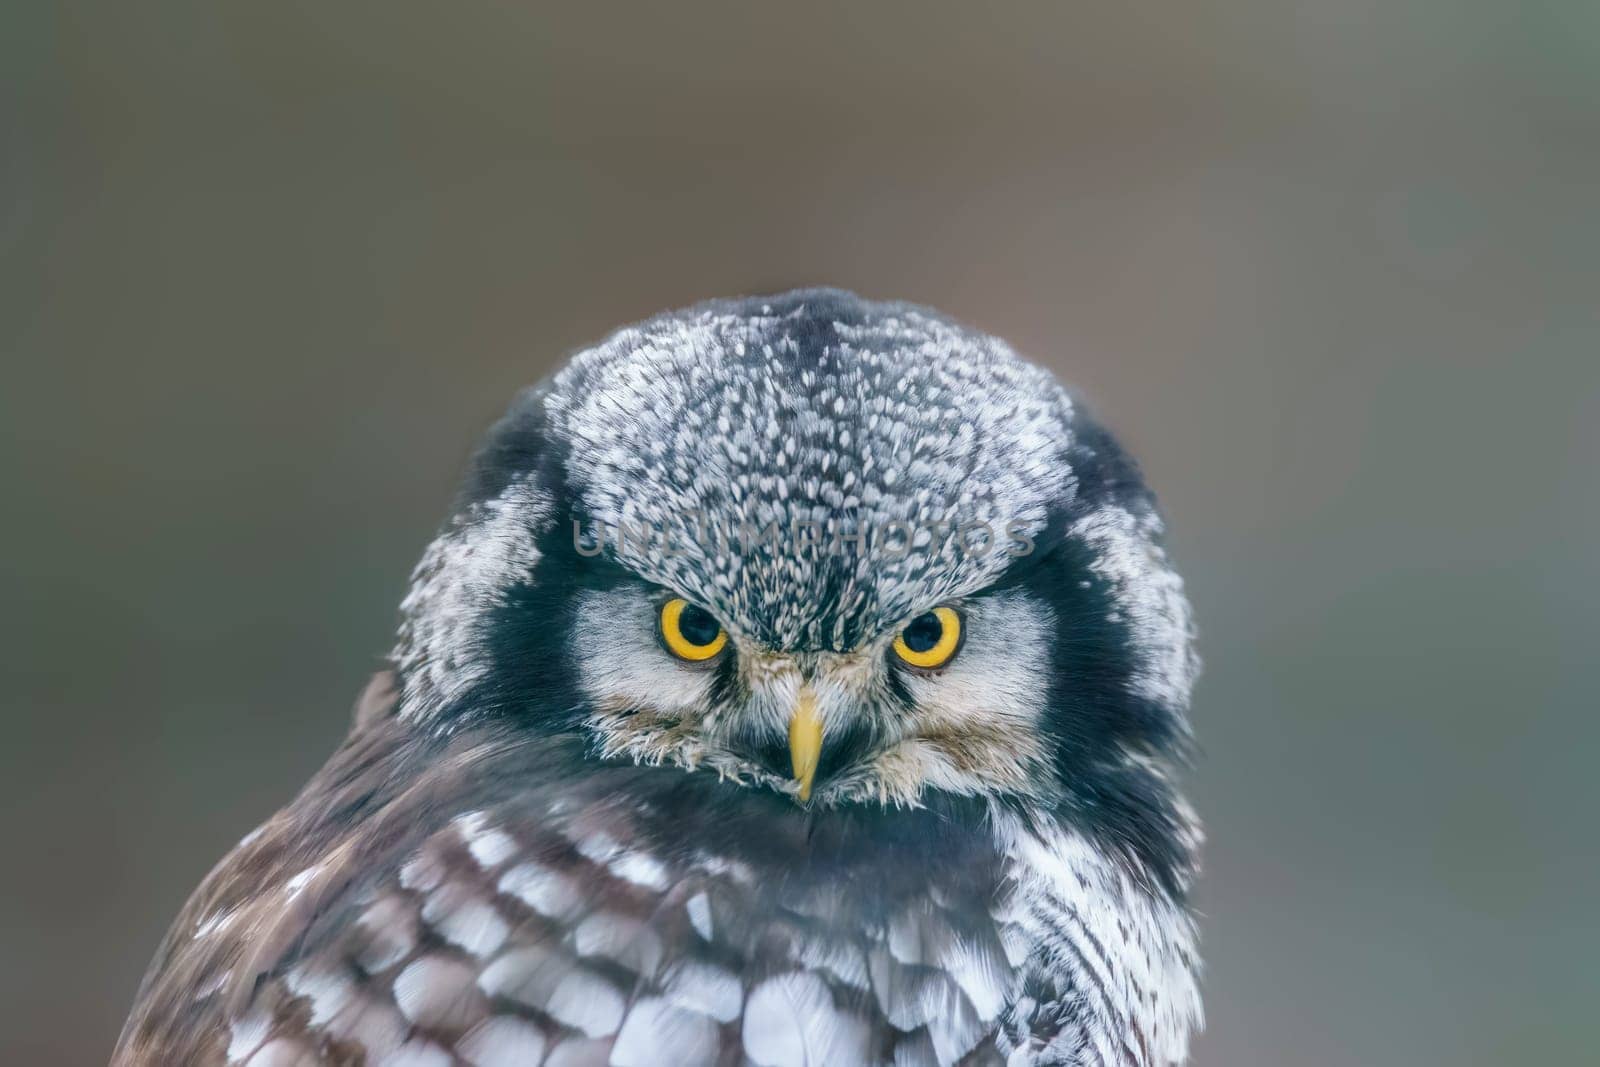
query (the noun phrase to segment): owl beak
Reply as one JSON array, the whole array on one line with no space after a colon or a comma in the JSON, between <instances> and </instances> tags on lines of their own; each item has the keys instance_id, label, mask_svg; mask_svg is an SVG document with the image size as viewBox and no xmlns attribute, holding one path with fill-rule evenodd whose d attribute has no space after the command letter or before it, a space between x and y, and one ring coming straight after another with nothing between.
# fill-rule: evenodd
<instances>
[{"instance_id":1,"label":"owl beak","mask_svg":"<svg viewBox=\"0 0 1600 1067\"><path fill-rule=\"evenodd\" d=\"M788 737L794 778L799 785L798 797L801 802L809 801L820 755L823 727L821 718L817 710L815 697L810 687L801 687L788 725Z\"/></svg>"}]
</instances>

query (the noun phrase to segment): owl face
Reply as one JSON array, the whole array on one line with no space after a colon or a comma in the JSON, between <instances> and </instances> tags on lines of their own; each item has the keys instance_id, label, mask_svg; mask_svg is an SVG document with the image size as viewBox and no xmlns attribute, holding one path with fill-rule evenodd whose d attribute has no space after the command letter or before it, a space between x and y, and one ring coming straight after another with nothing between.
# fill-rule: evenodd
<instances>
[{"instance_id":1,"label":"owl face","mask_svg":"<svg viewBox=\"0 0 1600 1067\"><path fill-rule=\"evenodd\" d=\"M1042 729L1045 693L1037 681L1050 667L1051 608L1016 588L936 606L845 651L774 649L747 635L734 635L709 611L640 584L584 592L576 608L573 632L579 686L592 710L587 726L595 732L603 755L702 769L824 805L859 800L913 805L928 787L968 796L992 792L1031 793L1049 781Z\"/></svg>"},{"instance_id":2,"label":"owl face","mask_svg":"<svg viewBox=\"0 0 1600 1067\"><path fill-rule=\"evenodd\" d=\"M521 399L488 437L454 516L420 563L406 602L398 650L403 715L440 732L490 716L513 732L582 734L596 759L627 760L708 775L815 808L918 805L941 793L1048 805L1138 848L1185 833L1186 816L1166 778L1185 738L1184 710L1195 669L1186 601L1159 545L1160 522L1134 466L1055 381L1002 344L925 310L816 289L764 300L713 302L620 331Z\"/></svg>"}]
</instances>

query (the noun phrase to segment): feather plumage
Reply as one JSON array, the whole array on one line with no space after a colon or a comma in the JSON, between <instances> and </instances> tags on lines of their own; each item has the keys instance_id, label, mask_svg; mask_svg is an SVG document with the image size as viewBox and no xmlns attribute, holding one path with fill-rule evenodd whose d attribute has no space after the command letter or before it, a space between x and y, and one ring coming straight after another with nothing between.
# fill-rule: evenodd
<instances>
[{"instance_id":1,"label":"feather plumage","mask_svg":"<svg viewBox=\"0 0 1600 1067\"><path fill-rule=\"evenodd\" d=\"M1184 905L1199 836L1172 782L1194 667L1182 590L1159 547L1160 521L1130 462L1056 385L996 342L918 309L816 290L761 302L717 302L621 332L519 404L490 438L455 515L421 562L406 601L396 675L382 674L361 698L350 737L295 801L240 844L200 886L158 952L113 1060L117 1064L837 1064L1178 1064L1199 1021L1194 930ZM836 562L805 548L789 559L759 557L742 571L700 553L666 559L619 547L596 557L564 551L567 514L621 515L630 499L732 507L731 518L767 517L755 488L793 508L846 504L854 517L920 518L964 502L1029 517L1029 558ZM699 674L671 662L636 619L659 587L699 597L735 634L730 652ZM896 673L881 656L906 611L954 595L974 631L945 677ZM817 685L835 725L814 803L800 804L783 776L780 700L798 684Z\"/></svg>"}]
</instances>

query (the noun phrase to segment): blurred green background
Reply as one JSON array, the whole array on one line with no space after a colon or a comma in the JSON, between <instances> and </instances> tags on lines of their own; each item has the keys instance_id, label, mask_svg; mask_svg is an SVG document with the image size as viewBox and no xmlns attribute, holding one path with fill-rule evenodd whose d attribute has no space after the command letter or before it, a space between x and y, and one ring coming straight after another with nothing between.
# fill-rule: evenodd
<instances>
[{"instance_id":1,"label":"blurred green background","mask_svg":"<svg viewBox=\"0 0 1600 1067\"><path fill-rule=\"evenodd\" d=\"M0 16L0 489L4 503L0 1063L103 1063L159 935L214 859L297 789L341 738L350 702L386 647L407 572L440 518L474 438L522 386L615 325L700 298L823 282L932 304L1006 337L1081 388L1139 455L1163 499L1201 622L1206 669L1194 715L1205 754L1191 785L1211 830L1204 889L1208 1023L1197 1065L1592 1063L1600 875L1592 779L1600 737L1594 682L1600 517L1600 6L1574 3L889 4L781 6L281 3L8 4Z\"/></svg>"}]
</instances>

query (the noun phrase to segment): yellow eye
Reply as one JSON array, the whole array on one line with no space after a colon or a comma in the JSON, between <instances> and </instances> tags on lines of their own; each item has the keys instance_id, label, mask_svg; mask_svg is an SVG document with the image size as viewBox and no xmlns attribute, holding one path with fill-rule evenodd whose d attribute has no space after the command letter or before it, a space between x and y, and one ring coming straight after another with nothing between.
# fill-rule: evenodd
<instances>
[{"instance_id":1,"label":"yellow eye","mask_svg":"<svg viewBox=\"0 0 1600 1067\"><path fill-rule=\"evenodd\" d=\"M960 646L962 634L962 618L953 608L938 607L913 619L895 639L892 646L895 654L905 663L921 669L935 669L943 666L951 660Z\"/></svg>"},{"instance_id":2,"label":"yellow eye","mask_svg":"<svg viewBox=\"0 0 1600 1067\"><path fill-rule=\"evenodd\" d=\"M674 598L663 604L660 615L660 629L662 640L672 654L685 661L702 662L716 656L727 644L727 634L711 614L681 598Z\"/></svg>"}]
</instances>

